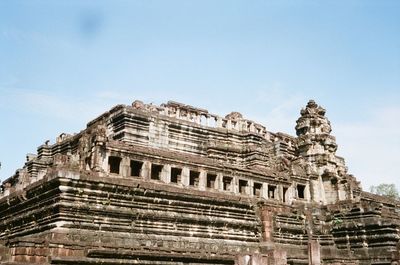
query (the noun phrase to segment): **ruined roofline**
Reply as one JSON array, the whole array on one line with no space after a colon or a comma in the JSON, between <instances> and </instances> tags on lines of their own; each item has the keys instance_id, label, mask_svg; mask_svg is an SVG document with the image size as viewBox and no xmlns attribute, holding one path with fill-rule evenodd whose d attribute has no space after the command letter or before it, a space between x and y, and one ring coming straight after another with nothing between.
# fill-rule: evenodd
<instances>
[{"instance_id":1,"label":"ruined roofline","mask_svg":"<svg viewBox=\"0 0 400 265\"><path fill-rule=\"evenodd\" d=\"M273 176L279 180L290 179L292 184L285 183L287 189L296 189L297 185L301 185L302 197L312 198L304 195L304 189L316 191L313 201L328 203L352 197L352 189L357 196L359 192L358 186L347 172L344 160L335 154L337 146L335 139L330 133L331 129L329 121L325 116L325 109L310 101L302 111L296 125L297 137L282 133L271 133L263 126L246 119L238 112L232 112L224 117L212 114L206 110L170 101L162 105L145 104L140 101L134 101L131 106L117 105L88 123L86 128L77 134L71 135L63 133L58 137L55 144L49 145L48 141L39 147L37 156L30 156L22 169L9 179L11 185L13 181L20 183L31 182L42 177L51 168L66 165L105 176L111 173L110 165L115 164L119 171L122 159L139 159L142 166L144 162L160 164L160 158L141 158L131 158L135 152L120 153L112 147L118 143L121 151L123 146L146 147L142 154L151 149L157 152L165 151L164 157L165 163L173 153L186 154L201 159L208 159L225 168L237 167L249 171L256 169L260 172L273 172ZM268 182L271 174L262 173L264 180ZM248 174L245 181L253 181L255 176ZM184 166L190 166L184 157L180 164ZM340 193L336 186L341 185ZM23 188L24 184L15 187ZM125 178L129 174L124 171Z\"/></svg>"},{"instance_id":2,"label":"ruined roofline","mask_svg":"<svg viewBox=\"0 0 400 265\"><path fill-rule=\"evenodd\" d=\"M295 137L287 134L278 132L274 133L267 130L266 126L248 119L243 118L242 114L234 111L228 114L224 117L210 113L205 109L195 107L174 101L170 101L157 105L151 104L153 103L146 104L136 99L130 106L121 104L114 107L86 124L88 129L90 127L103 119L107 119L112 114L124 109L138 111L150 114L154 114L187 122L211 128L220 129L225 129L238 132L247 133L245 132L258 134L269 140L273 140L278 133L285 137L294 139Z\"/></svg>"},{"instance_id":3,"label":"ruined roofline","mask_svg":"<svg viewBox=\"0 0 400 265\"><path fill-rule=\"evenodd\" d=\"M79 139L86 130L104 120L109 119L111 115L125 110L132 111L136 114L141 113L145 115L150 115L154 114L171 119L182 121L211 129L224 129L239 133L252 133L260 135L269 142L280 141L290 145L294 144L297 137L283 132L273 132L267 131L266 127L249 119L245 119L239 112L232 112L224 117L210 113L205 109L195 107L174 101L169 101L160 105L146 104L136 99L131 105L118 104L86 124L86 128L77 133L71 134L61 133L56 139L55 144L49 144L49 141L39 146L38 151L43 148L49 147L51 148L67 140L72 141L75 139ZM16 173L5 180L11 181L13 177L17 176L20 169L16 169ZM310 100L313 106L317 106L313 100ZM339 159L344 162L344 158L336 157ZM27 163L33 159L27 159Z\"/></svg>"},{"instance_id":4,"label":"ruined roofline","mask_svg":"<svg viewBox=\"0 0 400 265\"><path fill-rule=\"evenodd\" d=\"M159 115L159 117L163 117L211 129L223 129L238 133L250 133L259 135L268 141L271 142L281 139L287 143L295 141L295 136L284 133L267 131L266 127L249 119L243 118L242 114L234 111L224 117L219 115L210 113L208 110L181 103L171 100L158 106L151 103L147 104L135 99L131 105L118 104L87 123L85 129L73 134L63 133L57 136L53 145L48 139L36 149L39 151L34 155L28 155L23 167L16 169L14 173L3 181L2 184L15 182L19 176L19 171L23 169L29 162L40 157L41 151L47 148L51 149L56 146L61 144L65 141L73 141L80 138L89 128L108 119L114 114L126 110L129 112L133 111L136 114L140 113L146 115Z\"/></svg>"}]
</instances>

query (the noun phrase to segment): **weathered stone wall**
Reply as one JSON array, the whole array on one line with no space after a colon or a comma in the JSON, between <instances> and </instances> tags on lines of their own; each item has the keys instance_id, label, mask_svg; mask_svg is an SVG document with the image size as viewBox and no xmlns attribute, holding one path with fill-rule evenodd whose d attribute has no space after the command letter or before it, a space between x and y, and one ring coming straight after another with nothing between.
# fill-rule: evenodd
<instances>
[{"instance_id":1,"label":"weathered stone wall","mask_svg":"<svg viewBox=\"0 0 400 265\"><path fill-rule=\"evenodd\" d=\"M74 172L55 172L53 176L44 178L42 183L36 183L24 197L3 198L0 202L1 210L1 230L0 239L6 241L10 249L11 261L31 263L57 260L57 265L66 257L66 261L85 264L96 264L96 258L128 260L133 259L153 259L158 255L160 259L195 260L210 260L210 262L235 262L236 256L251 255L259 252L259 243L261 236L261 227L256 211L256 205L249 200L243 200L231 195L202 194L201 192L190 192L161 184L153 184L145 181L129 179L119 180L110 178L87 176Z\"/></svg>"},{"instance_id":2,"label":"weathered stone wall","mask_svg":"<svg viewBox=\"0 0 400 265\"><path fill-rule=\"evenodd\" d=\"M324 109L311 100L301 112L296 127L297 137L267 131L265 127L245 118L238 112L233 112L224 117L212 114L205 110L173 102L157 106L136 101L130 106L119 105L90 122L85 130L73 135L61 134L53 145L48 142L38 147L38 155L28 155L26 164L0 186L0 264L235 264L240 265L335 264L398 264L400 255L400 202L362 192L358 181L348 173L343 158L336 156L337 145Z\"/></svg>"}]
</instances>

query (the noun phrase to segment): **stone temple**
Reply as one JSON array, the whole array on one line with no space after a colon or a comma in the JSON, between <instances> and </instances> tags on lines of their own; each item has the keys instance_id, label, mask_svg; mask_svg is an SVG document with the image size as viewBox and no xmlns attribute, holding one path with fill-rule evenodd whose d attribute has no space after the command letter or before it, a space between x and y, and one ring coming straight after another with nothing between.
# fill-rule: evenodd
<instances>
[{"instance_id":1,"label":"stone temple","mask_svg":"<svg viewBox=\"0 0 400 265\"><path fill-rule=\"evenodd\" d=\"M324 109L313 101L309 101L296 123L296 136L271 132L262 125L246 119L236 111L224 117L212 114L206 110L171 101L159 106L136 101L130 106L118 105L87 124L87 128L76 134L61 134L54 144L46 143L38 147L37 155L28 155L25 165L2 183L0 194L0 264L76 264L215 265L261 265L340 264L361 265L372 264L389 265L400 264L400 202L362 191L360 184L347 170L344 159L336 155L337 145Z\"/></svg>"}]
</instances>

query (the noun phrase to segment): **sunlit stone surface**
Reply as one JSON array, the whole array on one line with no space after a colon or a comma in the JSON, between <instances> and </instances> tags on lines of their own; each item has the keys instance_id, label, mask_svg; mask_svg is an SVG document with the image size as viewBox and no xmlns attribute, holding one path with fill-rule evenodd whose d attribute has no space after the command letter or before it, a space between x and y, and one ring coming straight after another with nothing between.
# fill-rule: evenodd
<instances>
[{"instance_id":1,"label":"sunlit stone surface","mask_svg":"<svg viewBox=\"0 0 400 265\"><path fill-rule=\"evenodd\" d=\"M400 203L362 191L356 179L348 173L343 158L336 156L337 145L324 109L311 100L302 111L296 125L297 136L271 132L264 126L247 119L235 111L224 117L212 114L205 110L175 102L157 106L136 101L130 106L119 105L87 124L87 128L74 135L61 134L53 145L47 142L39 147L37 155L28 155L25 165L2 184L0 196L0 264L235 264L239 265L328 264L400 264Z\"/></svg>"}]
</instances>

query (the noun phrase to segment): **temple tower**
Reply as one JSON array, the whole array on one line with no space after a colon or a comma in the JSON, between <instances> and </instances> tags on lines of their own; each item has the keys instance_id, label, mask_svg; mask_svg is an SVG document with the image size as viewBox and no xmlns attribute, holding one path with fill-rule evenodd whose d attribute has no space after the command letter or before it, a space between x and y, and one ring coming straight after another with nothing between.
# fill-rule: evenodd
<instances>
[{"instance_id":1,"label":"temple tower","mask_svg":"<svg viewBox=\"0 0 400 265\"><path fill-rule=\"evenodd\" d=\"M325 116L326 110L317 104L311 99L306 106L300 111L301 116L296 122L296 127L297 141L296 152L299 157L307 167L307 173L310 179L311 195L311 199L316 202L320 202L324 204L334 203L340 200L350 199L352 197L349 182L351 176L347 174L347 169L343 158L336 156L337 145L335 137L331 135L331 126L329 121Z\"/></svg>"}]
</instances>

